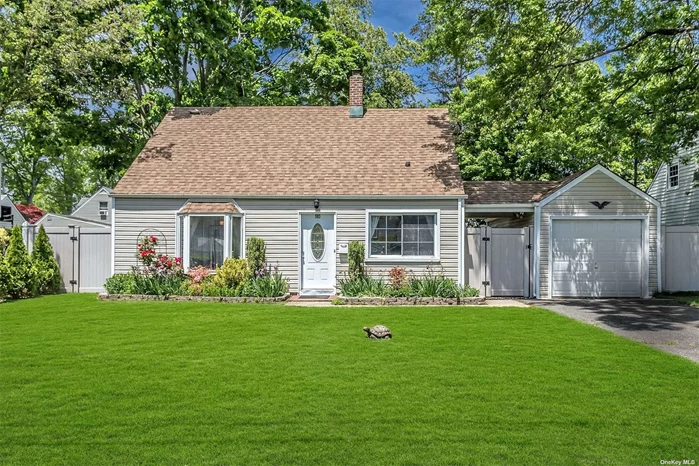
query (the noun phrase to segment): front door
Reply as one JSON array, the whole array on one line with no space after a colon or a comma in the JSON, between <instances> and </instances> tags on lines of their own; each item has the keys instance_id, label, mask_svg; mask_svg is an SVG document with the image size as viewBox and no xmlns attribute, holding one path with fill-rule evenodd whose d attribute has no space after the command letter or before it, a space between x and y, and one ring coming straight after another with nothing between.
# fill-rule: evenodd
<instances>
[{"instance_id":1,"label":"front door","mask_svg":"<svg viewBox=\"0 0 699 466\"><path fill-rule=\"evenodd\" d=\"M303 213L301 219L302 236L301 255L302 277L301 291L318 290L333 290L335 285L335 214L317 213Z\"/></svg>"}]
</instances>

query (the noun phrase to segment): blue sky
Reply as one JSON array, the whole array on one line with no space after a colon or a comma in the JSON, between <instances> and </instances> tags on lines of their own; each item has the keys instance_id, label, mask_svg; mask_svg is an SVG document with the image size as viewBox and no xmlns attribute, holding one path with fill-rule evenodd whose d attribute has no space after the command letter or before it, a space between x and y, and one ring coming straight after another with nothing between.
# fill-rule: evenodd
<instances>
[{"instance_id":1,"label":"blue sky","mask_svg":"<svg viewBox=\"0 0 699 466\"><path fill-rule=\"evenodd\" d=\"M373 24L380 26L391 36L393 32L402 32L409 36L410 30L417 22L418 16L423 11L423 5L420 0L374 0L373 5L374 13L371 19Z\"/></svg>"}]
</instances>

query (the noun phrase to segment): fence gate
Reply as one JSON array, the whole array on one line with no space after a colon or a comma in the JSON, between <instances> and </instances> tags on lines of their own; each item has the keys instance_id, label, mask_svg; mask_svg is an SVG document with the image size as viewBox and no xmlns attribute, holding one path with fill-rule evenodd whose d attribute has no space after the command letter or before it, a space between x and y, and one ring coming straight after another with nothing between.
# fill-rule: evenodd
<instances>
[{"instance_id":1,"label":"fence gate","mask_svg":"<svg viewBox=\"0 0 699 466\"><path fill-rule=\"evenodd\" d=\"M465 242L465 269L467 273L467 284L480 289L483 296L490 297L529 297L533 294L531 288L532 284L531 276L532 250L530 239L532 236L531 227L519 228L493 228L484 226L479 228L467 228Z\"/></svg>"},{"instance_id":2,"label":"fence gate","mask_svg":"<svg viewBox=\"0 0 699 466\"><path fill-rule=\"evenodd\" d=\"M686 225L688 226L673 226L663 227L664 248L662 262L662 269L663 290L672 292L679 291L699 291L699 226Z\"/></svg>"},{"instance_id":3,"label":"fence gate","mask_svg":"<svg viewBox=\"0 0 699 466\"><path fill-rule=\"evenodd\" d=\"M71 292L98 292L103 290L103 286L111 271L111 230L107 228L65 227L50 227L46 230L60 268L63 282L62 291Z\"/></svg>"}]
</instances>

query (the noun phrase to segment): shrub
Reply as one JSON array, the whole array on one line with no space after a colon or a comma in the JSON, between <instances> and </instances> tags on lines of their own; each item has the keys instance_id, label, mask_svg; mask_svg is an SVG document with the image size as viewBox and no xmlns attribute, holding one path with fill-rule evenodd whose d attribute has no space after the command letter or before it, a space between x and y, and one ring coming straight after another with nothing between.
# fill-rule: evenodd
<instances>
[{"instance_id":1,"label":"shrub","mask_svg":"<svg viewBox=\"0 0 699 466\"><path fill-rule=\"evenodd\" d=\"M36 238L31 256L31 259L34 270L36 289L37 293L42 294L53 294L59 292L61 285L61 277L59 265L55 258L53 249L50 242L43 225L42 225Z\"/></svg>"},{"instance_id":2,"label":"shrub","mask_svg":"<svg viewBox=\"0 0 699 466\"><path fill-rule=\"evenodd\" d=\"M255 237L252 237L248 239L246 246L246 256L251 274L253 276L259 277L266 273L266 246L263 239Z\"/></svg>"},{"instance_id":3,"label":"shrub","mask_svg":"<svg viewBox=\"0 0 699 466\"><path fill-rule=\"evenodd\" d=\"M198 295L202 294L202 288L205 281L209 279L210 274L211 270L209 268L201 266L197 266L189 270L187 274L190 278L189 289L189 293L193 295Z\"/></svg>"},{"instance_id":4,"label":"shrub","mask_svg":"<svg viewBox=\"0 0 699 466\"><path fill-rule=\"evenodd\" d=\"M332 305L343 305L345 304L343 300L340 298L334 298L331 302Z\"/></svg>"},{"instance_id":5,"label":"shrub","mask_svg":"<svg viewBox=\"0 0 699 466\"><path fill-rule=\"evenodd\" d=\"M7 285L9 281L9 274L7 268L2 260L0 256L0 303L7 297L8 293Z\"/></svg>"},{"instance_id":6,"label":"shrub","mask_svg":"<svg viewBox=\"0 0 699 466\"><path fill-rule=\"evenodd\" d=\"M342 295L350 297L381 297L390 295L390 286L384 283L382 279L377 279L370 276L360 276L355 278L340 278L338 281L338 288Z\"/></svg>"},{"instance_id":7,"label":"shrub","mask_svg":"<svg viewBox=\"0 0 699 466\"><path fill-rule=\"evenodd\" d=\"M6 249L9 244L10 238L10 232L5 228L0 228L0 257L1 259L4 255Z\"/></svg>"},{"instance_id":8,"label":"shrub","mask_svg":"<svg viewBox=\"0 0 699 466\"><path fill-rule=\"evenodd\" d=\"M209 279L204 281L201 288L202 289L201 293L203 296L218 297L241 297L245 288L245 285L239 287L235 287L221 286L216 284L213 280Z\"/></svg>"},{"instance_id":9,"label":"shrub","mask_svg":"<svg viewBox=\"0 0 699 466\"><path fill-rule=\"evenodd\" d=\"M359 241L353 241L349 243L348 250L348 271L350 279L356 279L366 276L364 258L365 260L365 251L364 244Z\"/></svg>"},{"instance_id":10,"label":"shrub","mask_svg":"<svg viewBox=\"0 0 699 466\"><path fill-rule=\"evenodd\" d=\"M289 287L288 282L279 271L278 266L273 269L266 268L264 275L253 277L246 286L244 294L247 296L260 297L277 297L282 296L287 293Z\"/></svg>"},{"instance_id":11,"label":"shrub","mask_svg":"<svg viewBox=\"0 0 699 466\"><path fill-rule=\"evenodd\" d=\"M133 274L134 280L134 294L165 296L180 295L187 295L187 291L189 283L189 279L185 276L181 275L167 275L161 276L149 273L136 273Z\"/></svg>"},{"instance_id":12,"label":"shrub","mask_svg":"<svg viewBox=\"0 0 699 466\"><path fill-rule=\"evenodd\" d=\"M404 288L407 278L407 273L405 268L395 266L389 272L389 278L391 286L394 290L398 290Z\"/></svg>"},{"instance_id":13,"label":"shrub","mask_svg":"<svg viewBox=\"0 0 699 466\"><path fill-rule=\"evenodd\" d=\"M135 276L135 272L130 273L126 273L116 274L106 280L105 285L106 291L110 294L136 294Z\"/></svg>"},{"instance_id":14,"label":"shrub","mask_svg":"<svg viewBox=\"0 0 699 466\"><path fill-rule=\"evenodd\" d=\"M156 257L156 248L158 244L158 239L154 236L145 236L140 239L138 243L138 252L136 257L147 267L151 265L155 261Z\"/></svg>"},{"instance_id":15,"label":"shrub","mask_svg":"<svg viewBox=\"0 0 699 466\"><path fill-rule=\"evenodd\" d=\"M20 227L16 226L12 230L10 241L5 254L4 261L8 277L7 282L7 293L10 298L17 299L31 297L35 291L35 281L34 272L29 254L24 244Z\"/></svg>"},{"instance_id":16,"label":"shrub","mask_svg":"<svg viewBox=\"0 0 699 466\"><path fill-rule=\"evenodd\" d=\"M243 292L246 284L251 277L251 272L248 266L248 262L244 259L239 259L229 258L224 261L223 265L217 268L215 276L211 280L213 287L220 289L226 289L233 293L232 296L240 296Z\"/></svg>"}]
</instances>

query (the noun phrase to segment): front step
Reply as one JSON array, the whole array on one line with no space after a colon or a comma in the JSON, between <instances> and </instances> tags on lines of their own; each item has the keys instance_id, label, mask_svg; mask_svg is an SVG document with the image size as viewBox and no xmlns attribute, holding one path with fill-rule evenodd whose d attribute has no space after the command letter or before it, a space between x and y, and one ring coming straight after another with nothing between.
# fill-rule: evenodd
<instances>
[{"instance_id":1,"label":"front step","mask_svg":"<svg viewBox=\"0 0 699 466\"><path fill-rule=\"evenodd\" d=\"M302 290L294 297L301 300L324 301L329 299L336 294L334 290L309 290Z\"/></svg>"}]
</instances>

